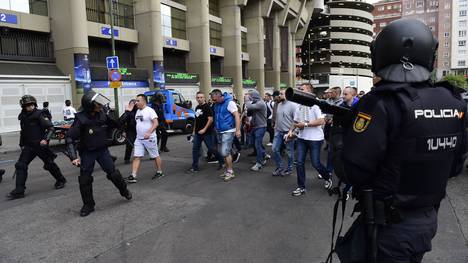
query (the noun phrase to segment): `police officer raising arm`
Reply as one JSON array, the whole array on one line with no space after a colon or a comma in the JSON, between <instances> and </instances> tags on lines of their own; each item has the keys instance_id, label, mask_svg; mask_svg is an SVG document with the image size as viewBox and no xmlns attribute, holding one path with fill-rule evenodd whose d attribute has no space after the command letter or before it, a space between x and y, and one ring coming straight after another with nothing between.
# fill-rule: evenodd
<instances>
[{"instance_id":1,"label":"police officer raising arm","mask_svg":"<svg viewBox=\"0 0 468 263\"><path fill-rule=\"evenodd\" d=\"M362 215L357 219L348 235L357 237L361 226L367 225L367 253L361 253L366 259L352 259L345 251L359 242L345 241L336 248L341 262L421 262L424 254L431 250L431 239L436 235L437 225L437 208L444 197L448 178L455 175L461 166L465 143L464 134L464 116L466 106L455 89L447 83L432 84L430 80L438 44L430 29L419 20L401 19L393 22L383 29L371 45L372 61L372 71L382 79L374 88L359 101L354 118L344 136L343 158L346 182L352 184L357 193Z\"/></svg>"},{"instance_id":2,"label":"police officer raising arm","mask_svg":"<svg viewBox=\"0 0 468 263\"><path fill-rule=\"evenodd\" d=\"M83 95L81 102L83 110L75 115L75 120L67 134L66 141L68 154L74 166L80 166L80 175L78 179L83 202L83 206L80 212L80 216L86 216L93 212L95 204L93 197L93 192L92 185L93 179L92 175L95 162L96 160L106 173L108 178L118 189L121 195L128 200L132 199L132 193L127 189L127 185L122 176L119 170L115 169L113 161L109 152L106 138L109 129L116 127L120 127L120 122L112 119L103 111L103 106L107 105L110 101L102 95L90 90ZM124 119L131 110L133 105L129 105L126 110L126 113L122 115L121 119ZM79 146L78 148L81 159L78 157L75 144L79 140Z\"/></svg>"}]
</instances>

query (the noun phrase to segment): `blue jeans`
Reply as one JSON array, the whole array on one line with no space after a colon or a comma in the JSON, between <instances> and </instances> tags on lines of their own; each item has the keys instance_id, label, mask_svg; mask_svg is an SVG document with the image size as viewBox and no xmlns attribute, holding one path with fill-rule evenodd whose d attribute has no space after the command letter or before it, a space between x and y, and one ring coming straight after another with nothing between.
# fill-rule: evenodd
<instances>
[{"instance_id":1,"label":"blue jeans","mask_svg":"<svg viewBox=\"0 0 468 263\"><path fill-rule=\"evenodd\" d=\"M232 146L235 135L235 132L226 132L222 133L218 133L217 136L218 144L220 144L220 153L222 157L226 157L231 154Z\"/></svg>"},{"instance_id":2,"label":"blue jeans","mask_svg":"<svg viewBox=\"0 0 468 263\"><path fill-rule=\"evenodd\" d=\"M320 159L321 146L324 140L318 141L313 141L298 139L297 142L298 159L297 166L297 179L298 187L305 188L305 181L306 177L305 172L305 160L309 149L311 153L311 157L312 165L321 176L326 180L330 177L328 172L321 162Z\"/></svg>"},{"instance_id":3,"label":"blue jeans","mask_svg":"<svg viewBox=\"0 0 468 263\"><path fill-rule=\"evenodd\" d=\"M282 161L281 151L282 145L285 144L288 154L288 166L286 170L291 171L293 166L294 160L294 142L293 140L286 142L285 143L283 137L287 134L287 132L283 132L275 131L275 133L273 141L273 147L272 147L277 168L282 169L284 169L283 160Z\"/></svg>"},{"instance_id":4,"label":"blue jeans","mask_svg":"<svg viewBox=\"0 0 468 263\"><path fill-rule=\"evenodd\" d=\"M256 128L252 130L253 137L254 139L254 143L257 154L256 158L256 162L260 164L262 163L265 157L265 149L263 145L263 138L265 134L266 130L266 127L261 127L263 128Z\"/></svg>"},{"instance_id":5,"label":"blue jeans","mask_svg":"<svg viewBox=\"0 0 468 263\"><path fill-rule=\"evenodd\" d=\"M223 159L215 148L214 136L210 134L204 134L202 135L198 134L194 134L193 139L192 156L193 160L192 164L192 168L197 169L198 169L198 162L200 155L200 149L202 145L202 142L204 142L208 150L214 154L216 158L219 162L221 164L223 163Z\"/></svg>"}]
</instances>

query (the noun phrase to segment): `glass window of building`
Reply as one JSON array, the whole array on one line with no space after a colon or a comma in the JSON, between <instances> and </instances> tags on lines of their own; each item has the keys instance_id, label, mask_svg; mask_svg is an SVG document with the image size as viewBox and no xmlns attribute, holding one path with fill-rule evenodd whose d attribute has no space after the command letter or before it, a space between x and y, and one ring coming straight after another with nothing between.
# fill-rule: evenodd
<instances>
[{"instance_id":1,"label":"glass window of building","mask_svg":"<svg viewBox=\"0 0 468 263\"><path fill-rule=\"evenodd\" d=\"M466 27L467 25L467 20L460 20L459 22L459 26L462 27Z\"/></svg>"},{"instance_id":2,"label":"glass window of building","mask_svg":"<svg viewBox=\"0 0 468 263\"><path fill-rule=\"evenodd\" d=\"M467 10L463 10L459 11L459 16L462 17L467 16Z\"/></svg>"},{"instance_id":3,"label":"glass window of building","mask_svg":"<svg viewBox=\"0 0 468 263\"><path fill-rule=\"evenodd\" d=\"M222 25L211 21L209 22L210 32L210 45L221 47L222 45Z\"/></svg>"},{"instance_id":4,"label":"glass window of building","mask_svg":"<svg viewBox=\"0 0 468 263\"><path fill-rule=\"evenodd\" d=\"M209 14L214 16L218 17L220 16L219 11L219 0L209 0Z\"/></svg>"},{"instance_id":5,"label":"glass window of building","mask_svg":"<svg viewBox=\"0 0 468 263\"><path fill-rule=\"evenodd\" d=\"M466 62L465 60L459 60L458 62L458 66L465 66Z\"/></svg>"},{"instance_id":6,"label":"glass window of building","mask_svg":"<svg viewBox=\"0 0 468 263\"><path fill-rule=\"evenodd\" d=\"M186 5L186 0L171 0L173 1L180 4L185 5Z\"/></svg>"},{"instance_id":7,"label":"glass window of building","mask_svg":"<svg viewBox=\"0 0 468 263\"><path fill-rule=\"evenodd\" d=\"M2 9L15 11L20 12L46 16L48 15L48 11L47 0L0 0L0 8Z\"/></svg>"},{"instance_id":8,"label":"glass window of building","mask_svg":"<svg viewBox=\"0 0 468 263\"><path fill-rule=\"evenodd\" d=\"M466 35L467 31L465 30L460 30L459 33L459 37L466 37Z\"/></svg>"},{"instance_id":9,"label":"glass window of building","mask_svg":"<svg viewBox=\"0 0 468 263\"><path fill-rule=\"evenodd\" d=\"M241 32L242 48L242 52L248 52L247 49L247 33L245 32Z\"/></svg>"},{"instance_id":10,"label":"glass window of building","mask_svg":"<svg viewBox=\"0 0 468 263\"><path fill-rule=\"evenodd\" d=\"M449 47L449 42L445 42L444 45L444 47Z\"/></svg>"},{"instance_id":11,"label":"glass window of building","mask_svg":"<svg viewBox=\"0 0 468 263\"><path fill-rule=\"evenodd\" d=\"M466 46L466 40L460 40L462 41L458 41L458 45L461 46Z\"/></svg>"},{"instance_id":12,"label":"glass window of building","mask_svg":"<svg viewBox=\"0 0 468 263\"><path fill-rule=\"evenodd\" d=\"M116 26L128 28L134 28L134 13L133 0L114 0L113 8L114 20L114 25ZM88 21L98 22L96 23L110 24L110 18L108 2L107 0L86 0L86 5L87 17Z\"/></svg>"},{"instance_id":13,"label":"glass window of building","mask_svg":"<svg viewBox=\"0 0 468 263\"><path fill-rule=\"evenodd\" d=\"M445 32L444 35L444 37L448 38L450 34L449 32Z\"/></svg>"},{"instance_id":14,"label":"glass window of building","mask_svg":"<svg viewBox=\"0 0 468 263\"><path fill-rule=\"evenodd\" d=\"M417 1L416 3L416 7L419 8L424 6L424 2L422 1Z\"/></svg>"},{"instance_id":15,"label":"glass window of building","mask_svg":"<svg viewBox=\"0 0 468 263\"><path fill-rule=\"evenodd\" d=\"M186 39L186 15L185 11L162 4L161 5L161 13L162 35L168 37L172 37L182 39Z\"/></svg>"}]
</instances>

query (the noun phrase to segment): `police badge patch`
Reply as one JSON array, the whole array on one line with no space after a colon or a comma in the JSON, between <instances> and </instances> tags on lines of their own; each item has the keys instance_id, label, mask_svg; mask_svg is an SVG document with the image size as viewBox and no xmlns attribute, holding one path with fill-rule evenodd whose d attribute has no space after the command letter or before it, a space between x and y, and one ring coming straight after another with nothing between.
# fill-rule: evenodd
<instances>
[{"instance_id":1,"label":"police badge patch","mask_svg":"<svg viewBox=\"0 0 468 263\"><path fill-rule=\"evenodd\" d=\"M354 120L353 130L358 133L360 133L364 131L368 126L372 118L370 115L360 112L359 112L356 117L355 122Z\"/></svg>"}]
</instances>

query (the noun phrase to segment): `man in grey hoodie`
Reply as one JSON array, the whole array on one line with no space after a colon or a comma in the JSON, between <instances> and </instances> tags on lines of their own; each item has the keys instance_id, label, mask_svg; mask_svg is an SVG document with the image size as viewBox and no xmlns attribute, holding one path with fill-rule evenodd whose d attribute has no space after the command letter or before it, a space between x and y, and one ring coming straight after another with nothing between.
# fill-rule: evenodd
<instances>
[{"instance_id":1,"label":"man in grey hoodie","mask_svg":"<svg viewBox=\"0 0 468 263\"><path fill-rule=\"evenodd\" d=\"M263 138L265 134L267 127L267 107L265 103L262 99L258 91L254 90L250 90L249 93L248 100L246 103L247 115L252 117L250 122L252 129L252 135L254 139L254 143L257 155L256 158L256 164L250 169L256 171L260 171L266 163L266 156L265 149L263 145Z\"/></svg>"}]
</instances>

